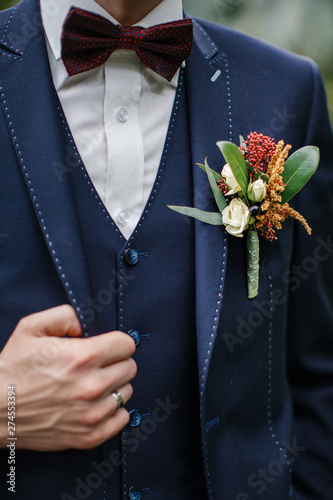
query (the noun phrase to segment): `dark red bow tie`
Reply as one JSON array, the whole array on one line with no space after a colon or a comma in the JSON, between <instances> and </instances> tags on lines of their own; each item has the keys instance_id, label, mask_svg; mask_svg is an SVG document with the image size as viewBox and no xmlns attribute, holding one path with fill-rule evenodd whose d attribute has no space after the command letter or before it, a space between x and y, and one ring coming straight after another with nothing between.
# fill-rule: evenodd
<instances>
[{"instance_id":1,"label":"dark red bow tie","mask_svg":"<svg viewBox=\"0 0 333 500\"><path fill-rule=\"evenodd\" d=\"M71 7L64 23L61 40L62 44L61 56L69 76L89 70L103 64L116 49L131 49L135 51L142 62L148 67L170 81L183 61L190 55L193 37L193 27L191 19L186 19L145 28L136 26L128 27L114 24L102 16L77 8Z\"/></svg>"}]
</instances>

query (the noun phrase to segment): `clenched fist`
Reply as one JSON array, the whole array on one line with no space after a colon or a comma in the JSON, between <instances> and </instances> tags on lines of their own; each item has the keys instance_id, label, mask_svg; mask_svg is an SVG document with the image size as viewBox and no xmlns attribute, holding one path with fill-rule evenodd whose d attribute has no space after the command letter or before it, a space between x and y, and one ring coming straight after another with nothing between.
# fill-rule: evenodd
<instances>
[{"instance_id":1,"label":"clenched fist","mask_svg":"<svg viewBox=\"0 0 333 500\"><path fill-rule=\"evenodd\" d=\"M131 357L135 350L134 341L125 333L115 331L89 338L80 338L82 334L80 324L73 308L67 304L25 317L19 322L0 355L0 432L1 446L5 447L8 434L7 427L7 386L16 385L16 426L17 448L54 451L68 448L87 449L98 445L117 434L129 421L128 413L124 408L118 409L117 402L111 393L120 391L125 404L132 395L132 387L129 382L136 376L136 364ZM73 338L62 338L66 335Z\"/></svg>"}]
</instances>

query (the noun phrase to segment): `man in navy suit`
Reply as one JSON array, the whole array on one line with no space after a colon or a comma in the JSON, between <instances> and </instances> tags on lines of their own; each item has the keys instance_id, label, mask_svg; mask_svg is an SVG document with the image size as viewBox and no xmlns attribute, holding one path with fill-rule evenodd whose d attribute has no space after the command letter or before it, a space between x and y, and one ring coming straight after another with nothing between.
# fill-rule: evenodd
<instances>
[{"instance_id":1,"label":"man in navy suit","mask_svg":"<svg viewBox=\"0 0 333 500\"><path fill-rule=\"evenodd\" d=\"M72 3L25 0L16 7L1 13L1 49L0 288L1 355L0 360L1 498L48 500L62 499L241 500L331 499L333 494L333 259L332 226L333 198L332 138L321 77L311 61L277 49L239 33L194 19L192 52L169 79L146 67L130 47L118 49L102 65L71 75L62 56L62 27ZM294 202L314 230L311 238L292 221L286 221L275 242L261 241L260 295L251 302L247 297L244 239L228 237L223 229L188 220L167 209L167 205L192 205L208 211L217 211L204 173L194 165L208 156L209 165L219 172L224 164L215 142L219 140L234 140L255 130L292 144L294 150L311 143L321 149L320 169ZM81 0L73 4L90 19L92 12L118 25L149 27L182 20L181 1Z\"/></svg>"}]
</instances>

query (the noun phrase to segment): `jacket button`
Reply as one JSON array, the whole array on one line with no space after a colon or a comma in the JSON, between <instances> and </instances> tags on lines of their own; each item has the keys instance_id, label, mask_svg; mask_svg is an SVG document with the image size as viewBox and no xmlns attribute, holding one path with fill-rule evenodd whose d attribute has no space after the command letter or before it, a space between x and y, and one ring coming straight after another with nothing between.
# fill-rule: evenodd
<instances>
[{"instance_id":1,"label":"jacket button","mask_svg":"<svg viewBox=\"0 0 333 500\"><path fill-rule=\"evenodd\" d=\"M129 499L132 500L141 500L142 498L142 489L138 486L131 486L129 490Z\"/></svg>"},{"instance_id":2,"label":"jacket button","mask_svg":"<svg viewBox=\"0 0 333 500\"><path fill-rule=\"evenodd\" d=\"M134 409L130 411L129 414L130 419L129 424L130 427L138 427L141 423L142 419L142 415L139 410Z\"/></svg>"},{"instance_id":3,"label":"jacket button","mask_svg":"<svg viewBox=\"0 0 333 500\"><path fill-rule=\"evenodd\" d=\"M139 253L138 251L134 249L128 248L125 252L125 260L127 264L132 266L137 264L137 263L139 259Z\"/></svg>"},{"instance_id":4,"label":"jacket button","mask_svg":"<svg viewBox=\"0 0 333 500\"><path fill-rule=\"evenodd\" d=\"M131 329L133 330L128 331L128 335L135 341L135 344L136 346L140 344L141 340L141 336L139 332L137 330Z\"/></svg>"}]
</instances>

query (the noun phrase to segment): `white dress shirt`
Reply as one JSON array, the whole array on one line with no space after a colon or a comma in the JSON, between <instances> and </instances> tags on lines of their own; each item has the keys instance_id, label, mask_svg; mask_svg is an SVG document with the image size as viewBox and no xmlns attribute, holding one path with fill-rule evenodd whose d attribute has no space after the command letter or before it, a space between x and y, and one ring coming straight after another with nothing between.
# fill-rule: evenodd
<instances>
[{"instance_id":1,"label":"white dress shirt","mask_svg":"<svg viewBox=\"0 0 333 500\"><path fill-rule=\"evenodd\" d=\"M41 12L53 80L77 147L90 177L105 206L124 236L128 239L138 222L148 199L158 170L170 119L178 81L179 70L170 83L143 65L133 50L117 49L102 66L80 74L69 77L61 59L61 37L62 25L71 6L78 7L101 15L115 23L120 24L93 0L41 0ZM183 19L182 0L164 0L137 24L146 28L153 25Z\"/></svg>"}]
</instances>

